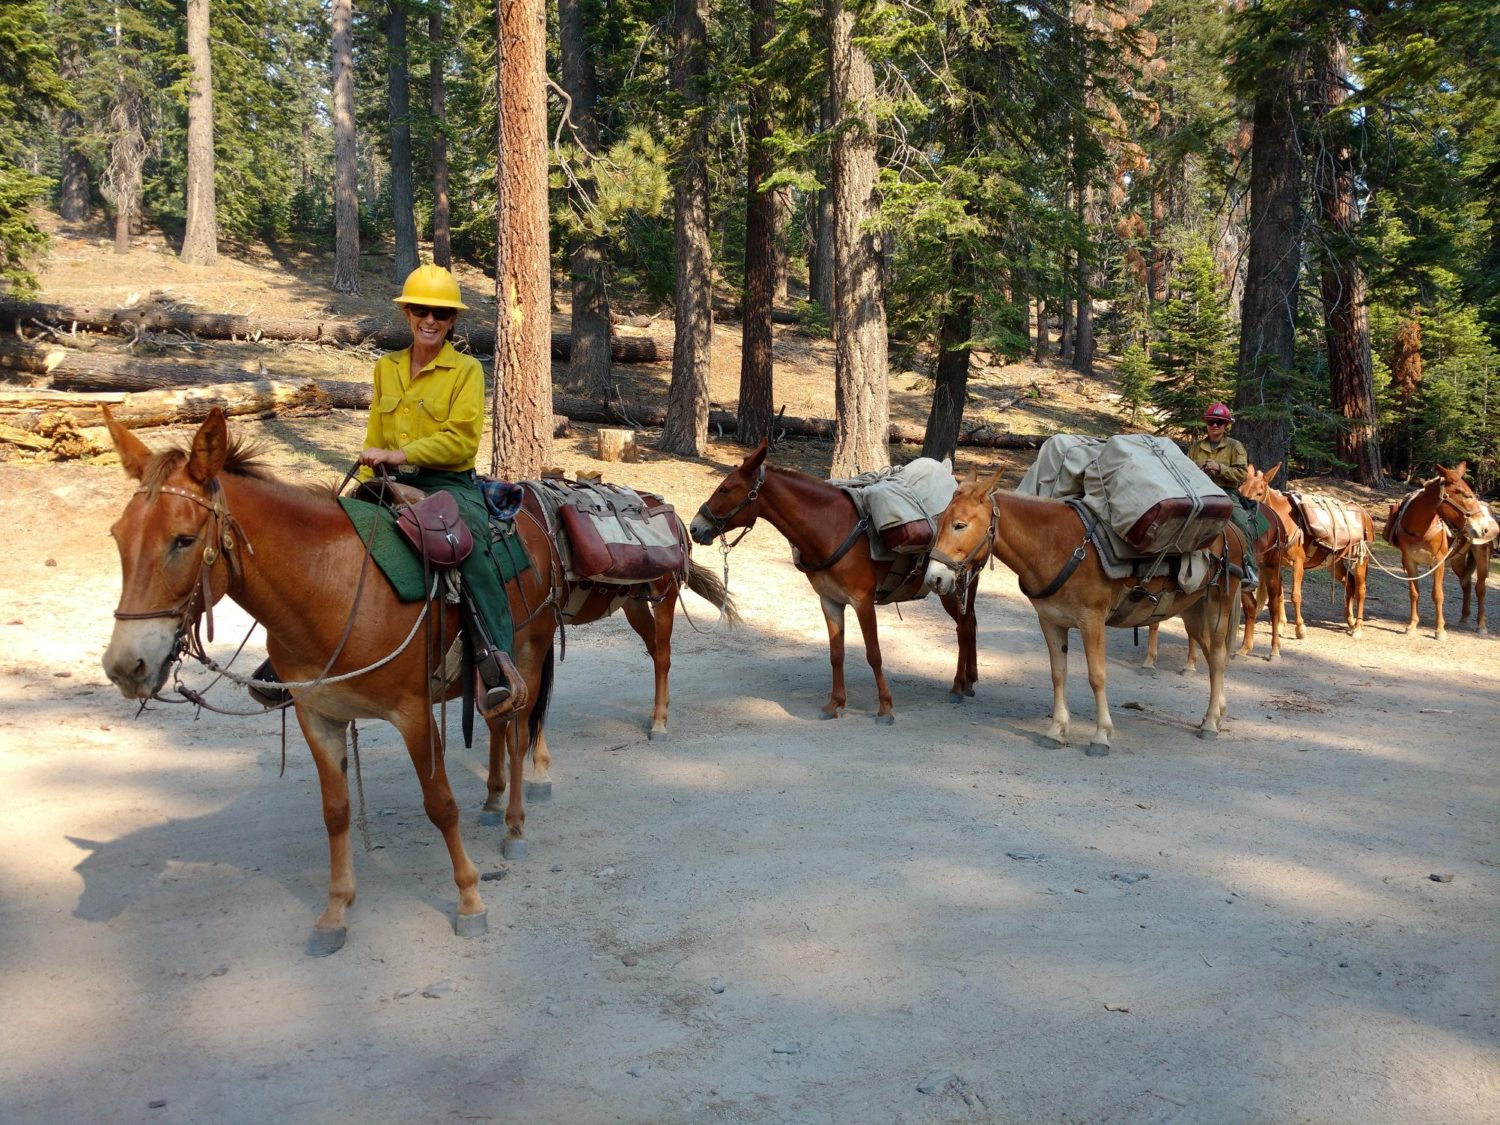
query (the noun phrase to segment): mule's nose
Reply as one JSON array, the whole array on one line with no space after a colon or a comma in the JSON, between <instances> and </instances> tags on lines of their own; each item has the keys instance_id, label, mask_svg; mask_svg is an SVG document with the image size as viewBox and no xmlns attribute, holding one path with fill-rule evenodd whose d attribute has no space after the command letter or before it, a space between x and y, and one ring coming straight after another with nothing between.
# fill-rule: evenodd
<instances>
[{"instance_id":1,"label":"mule's nose","mask_svg":"<svg viewBox=\"0 0 1500 1125\"><path fill-rule=\"evenodd\" d=\"M714 536L712 528L700 517L694 518L690 525L689 533L694 542L705 546L712 543Z\"/></svg>"},{"instance_id":2,"label":"mule's nose","mask_svg":"<svg viewBox=\"0 0 1500 1125\"><path fill-rule=\"evenodd\" d=\"M125 698L148 698L152 693L148 685L150 671L144 658L127 656L113 657L107 652L102 662L103 668L107 676Z\"/></svg>"}]
</instances>

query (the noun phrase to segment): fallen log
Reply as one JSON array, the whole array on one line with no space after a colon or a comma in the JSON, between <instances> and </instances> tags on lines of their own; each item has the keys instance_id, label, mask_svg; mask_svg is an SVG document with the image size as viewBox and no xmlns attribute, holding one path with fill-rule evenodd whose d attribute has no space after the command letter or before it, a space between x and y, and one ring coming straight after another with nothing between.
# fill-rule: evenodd
<instances>
[{"instance_id":1,"label":"fallen log","mask_svg":"<svg viewBox=\"0 0 1500 1125\"><path fill-rule=\"evenodd\" d=\"M613 425L660 426L665 422L666 408L640 405L602 405L594 401L554 394L554 410L575 420ZM980 423L960 431L957 445L964 447L1028 450L1038 448L1046 440L1044 435L1018 434ZM780 416L773 423L774 431L795 436L831 439L835 436L835 422L829 419ZM926 438L922 427L892 423L887 436L892 443L921 445ZM709 410L708 427L724 434L734 434L738 428L737 414L729 411Z\"/></svg>"},{"instance_id":2,"label":"fallen log","mask_svg":"<svg viewBox=\"0 0 1500 1125\"><path fill-rule=\"evenodd\" d=\"M61 421L77 426L94 426L100 422L99 406L109 405L116 419L133 428L201 422L216 405L232 416L282 414L293 410L306 411L325 410L331 405L327 396L312 379L297 383L261 379L241 382L133 393L85 393L36 390L0 390L0 415L8 426L35 433L50 427Z\"/></svg>"},{"instance_id":3,"label":"fallen log","mask_svg":"<svg viewBox=\"0 0 1500 1125\"><path fill-rule=\"evenodd\" d=\"M37 321L67 331L82 329L90 331L132 334L147 330L174 331L209 339L298 341L345 345L369 344L385 350L400 349L411 343L408 329L372 319L351 321L286 318L251 318L243 315L196 312L147 306L117 309L66 306L0 297L0 328L19 328ZM673 355L673 344L648 337L611 336L611 358L618 363L670 362ZM462 349L478 355L494 354L494 327L461 324L456 338ZM552 359L566 362L571 352L571 335L564 333L551 334Z\"/></svg>"}]
</instances>

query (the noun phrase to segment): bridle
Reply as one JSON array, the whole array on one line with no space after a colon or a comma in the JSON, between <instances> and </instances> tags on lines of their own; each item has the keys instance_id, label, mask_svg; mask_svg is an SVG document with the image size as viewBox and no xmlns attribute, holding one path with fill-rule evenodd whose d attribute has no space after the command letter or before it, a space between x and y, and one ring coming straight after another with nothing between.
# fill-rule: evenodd
<instances>
[{"instance_id":1,"label":"bridle","mask_svg":"<svg viewBox=\"0 0 1500 1125\"><path fill-rule=\"evenodd\" d=\"M714 538L721 538L727 526L744 510L756 502L765 479L766 467L763 460L752 485L744 497L738 504L722 517L712 512L707 501L702 504L697 514L711 526ZM757 512L750 519L734 542L726 545L726 549L734 547L752 529L758 517Z\"/></svg>"},{"instance_id":2,"label":"bridle","mask_svg":"<svg viewBox=\"0 0 1500 1125\"><path fill-rule=\"evenodd\" d=\"M254 550L238 522L228 510L223 491L215 477L206 486L211 500L185 489L163 484L155 489L142 486L133 495L153 496L166 493L187 499L208 511L212 521L209 541L201 553L197 571L184 598L175 605L156 610L126 611L116 608L113 616L118 620L147 620L161 618L176 618L178 623L172 651L175 658L186 652L201 660L206 656L199 630L200 621L206 617L208 642L214 641L212 578L213 568L222 556L228 566L231 584L243 577L243 568L235 548L243 541L247 553L254 555Z\"/></svg>"},{"instance_id":3,"label":"bridle","mask_svg":"<svg viewBox=\"0 0 1500 1125\"><path fill-rule=\"evenodd\" d=\"M986 556L993 548L998 528L999 514L994 492L987 494L990 507L990 522L988 530L962 559L957 560L935 548L929 552L929 558L947 567L962 579L978 566L982 566Z\"/></svg>"}]
</instances>

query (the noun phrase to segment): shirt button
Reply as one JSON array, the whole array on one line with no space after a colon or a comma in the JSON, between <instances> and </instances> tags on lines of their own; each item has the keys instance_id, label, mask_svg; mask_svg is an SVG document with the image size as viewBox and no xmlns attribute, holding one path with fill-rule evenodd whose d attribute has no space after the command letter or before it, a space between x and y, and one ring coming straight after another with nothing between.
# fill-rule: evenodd
<instances>
[{"instance_id":1,"label":"shirt button","mask_svg":"<svg viewBox=\"0 0 1500 1125\"><path fill-rule=\"evenodd\" d=\"M407 439L409 435L404 432L400 434L400 438L403 440Z\"/></svg>"}]
</instances>

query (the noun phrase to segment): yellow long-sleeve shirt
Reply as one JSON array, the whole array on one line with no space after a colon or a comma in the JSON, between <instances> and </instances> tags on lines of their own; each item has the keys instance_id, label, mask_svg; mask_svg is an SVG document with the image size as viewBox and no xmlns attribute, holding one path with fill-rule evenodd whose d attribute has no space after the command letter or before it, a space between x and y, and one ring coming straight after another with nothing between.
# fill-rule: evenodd
<instances>
[{"instance_id":1,"label":"yellow long-sleeve shirt","mask_svg":"<svg viewBox=\"0 0 1500 1125\"><path fill-rule=\"evenodd\" d=\"M413 376L410 348L386 354L375 363L373 395L365 447L405 451L409 464L425 469L460 472L474 468L484 419L484 383L482 370L476 359L459 353L447 342L436 357ZM371 470L363 469L360 475L367 478Z\"/></svg>"}]
</instances>

